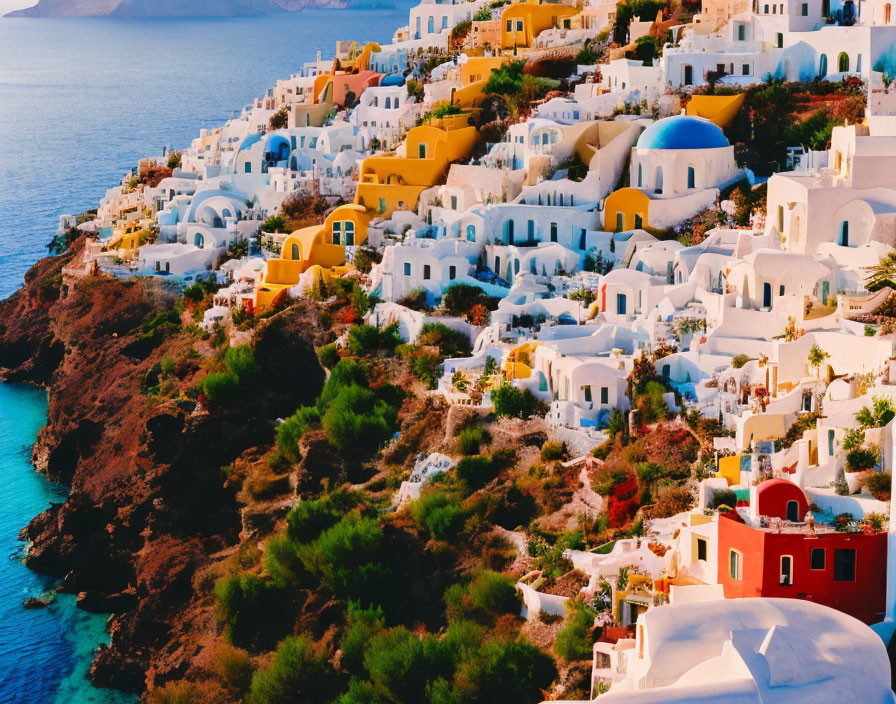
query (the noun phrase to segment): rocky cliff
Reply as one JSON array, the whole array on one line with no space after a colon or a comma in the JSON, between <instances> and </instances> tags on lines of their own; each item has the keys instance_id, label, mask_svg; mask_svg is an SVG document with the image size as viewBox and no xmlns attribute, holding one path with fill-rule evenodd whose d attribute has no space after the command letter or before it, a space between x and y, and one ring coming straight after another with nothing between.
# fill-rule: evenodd
<instances>
[{"instance_id":1,"label":"rocky cliff","mask_svg":"<svg viewBox=\"0 0 896 704\"><path fill-rule=\"evenodd\" d=\"M68 254L43 260L28 272L25 287L0 304L0 367L4 378L43 385L49 392L49 416L33 452L37 468L72 488L67 501L37 516L22 532L31 543L26 563L34 570L60 578L64 591L77 593L82 608L113 613L110 647L98 653L91 673L97 683L142 692L147 678L184 669L198 646L194 624L194 575L215 554L237 543L242 522L233 492L225 488L221 469L249 448L271 442L274 418L291 413L298 404L312 402L324 379L311 342L317 330L310 310L295 307L262 323L256 331L255 354L263 373L256 379L247 402L238 411L208 414L183 395L146 393L161 360L170 360L173 367L168 385L184 390L192 388L215 351L192 327L177 323L179 295L157 280L121 281L105 277L88 277L64 288L62 269L83 244L77 241Z\"/></svg>"}]
</instances>

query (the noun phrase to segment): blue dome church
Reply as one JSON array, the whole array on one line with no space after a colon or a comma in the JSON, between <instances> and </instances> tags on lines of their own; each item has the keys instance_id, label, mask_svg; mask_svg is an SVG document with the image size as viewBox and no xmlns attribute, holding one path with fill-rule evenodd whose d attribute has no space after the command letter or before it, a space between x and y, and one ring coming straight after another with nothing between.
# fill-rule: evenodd
<instances>
[{"instance_id":1,"label":"blue dome church","mask_svg":"<svg viewBox=\"0 0 896 704\"><path fill-rule=\"evenodd\" d=\"M679 198L711 189L717 189L739 176L732 147L720 128L709 120L697 116L678 115L656 121L641 133L632 152L631 175L631 186L642 191L652 199Z\"/></svg>"}]
</instances>

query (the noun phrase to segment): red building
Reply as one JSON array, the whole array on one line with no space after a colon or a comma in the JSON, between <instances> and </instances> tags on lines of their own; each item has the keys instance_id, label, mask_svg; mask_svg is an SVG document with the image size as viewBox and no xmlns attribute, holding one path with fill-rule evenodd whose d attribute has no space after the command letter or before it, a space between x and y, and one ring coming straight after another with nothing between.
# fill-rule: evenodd
<instances>
[{"instance_id":1,"label":"red building","mask_svg":"<svg viewBox=\"0 0 896 704\"><path fill-rule=\"evenodd\" d=\"M720 515L718 531L718 582L723 585L726 598L749 597L788 597L809 600L835 608L868 623L878 622L885 607L887 553L887 534L841 533L820 524L814 536L803 526L787 525L755 528L727 515ZM802 521L808 508L805 495L795 484L782 480L770 480L756 487L757 515L791 521Z\"/></svg>"}]
</instances>

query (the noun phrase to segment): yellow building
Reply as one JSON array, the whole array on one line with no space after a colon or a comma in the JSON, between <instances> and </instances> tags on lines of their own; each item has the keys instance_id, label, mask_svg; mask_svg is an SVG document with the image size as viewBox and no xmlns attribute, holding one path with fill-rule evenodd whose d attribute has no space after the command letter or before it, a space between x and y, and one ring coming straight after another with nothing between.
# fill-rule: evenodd
<instances>
[{"instance_id":1,"label":"yellow building","mask_svg":"<svg viewBox=\"0 0 896 704\"><path fill-rule=\"evenodd\" d=\"M380 217L389 218L395 210L409 210L415 208L420 193L425 189L439 184L450 163L468 157L478 138L477 130L470 126L447 130L424 125L413 128L408 134L405 143L405 156L374 156L363 159L355 202Z\"/></svg>"},{"instance_id":2,"label":"yellow building","mask_svg":"<svg viewBox=\"0 0 896 704\"><path fill-rule=\"evenodd\" d=\"M698 95L692 96L686 107L686 115L702 117L711 121L723 129L729 126L743 105L745 98L745 93L734 95Z\"/></svg>"},{"instance_id":3,"label":"yellow building","mask_svg":"<svg viewBox=\"0 0 896 704\"><path fill-rule=\"evenodd\" d=\"M644 228L648 226L649 207L650 201L649 197L640 190L633 188L622 188L612 193L606 198L604 206L604 227L606 231L620 232Z\"/></svg>"},{"instance_id":4,"label":"yellow building","mask_svg":"<svg viewBox=\"0 0 896 704\"><path fill-rule=\"evenodd\" d=\"M297 285L302 275L311 269L317 267L325 279L334 274L338 276L351 268L346 262L346 248L363 244L367 238L367 227L371 215L362 207L353 203L337 207L327 218L324 223L295 231L283 241L280 258L271 259L267 263L267 270L256 297L256 308L261 311L271 307L282 292Z\"/></svg>"},{"instance_id":5,"label":"yellow building","mask_svg":"<svg viewBox=\"0 0 896 704\"><path fill-rule=\"evenodd\" d=\"M527 48L531 46L535 39L541 32L552 28L566 26L572 16L578 14L579 10L575 7L567 5L544 3L535 1L512 4L506 7L502 13L501 20L501 49Z\"/></svg>"}]
</instances>

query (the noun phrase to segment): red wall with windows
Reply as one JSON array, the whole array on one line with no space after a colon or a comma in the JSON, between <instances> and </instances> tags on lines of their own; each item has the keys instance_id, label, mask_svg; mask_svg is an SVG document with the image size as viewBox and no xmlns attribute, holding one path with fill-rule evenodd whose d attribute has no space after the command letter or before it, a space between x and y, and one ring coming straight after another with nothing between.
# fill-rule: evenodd
<instances>
[{"instance_id":1,"label":"red wall with windows","mask_svg":"<svg viewBox=\"0 0 896 704\"><path fill-rule=\"evenodd\" d=\"M800 533L777 533L771 530L759 530L722 516L719 521L718 581L722 584L726 598L751 597L769 597L800 598L832 607L868 623L878 622L885 605L887 550L887 534L835 533L813 537ZM855 578L850 581L834 581L834 553L835 549L855 549ZM792 585L780 585L781 559L784 555L793 556ZM732 579L729 570L731 549L741 552L741 580ZM810 551L816 548L825 549L824 569L810 570Z\"/></svg>"}]
</instances>

